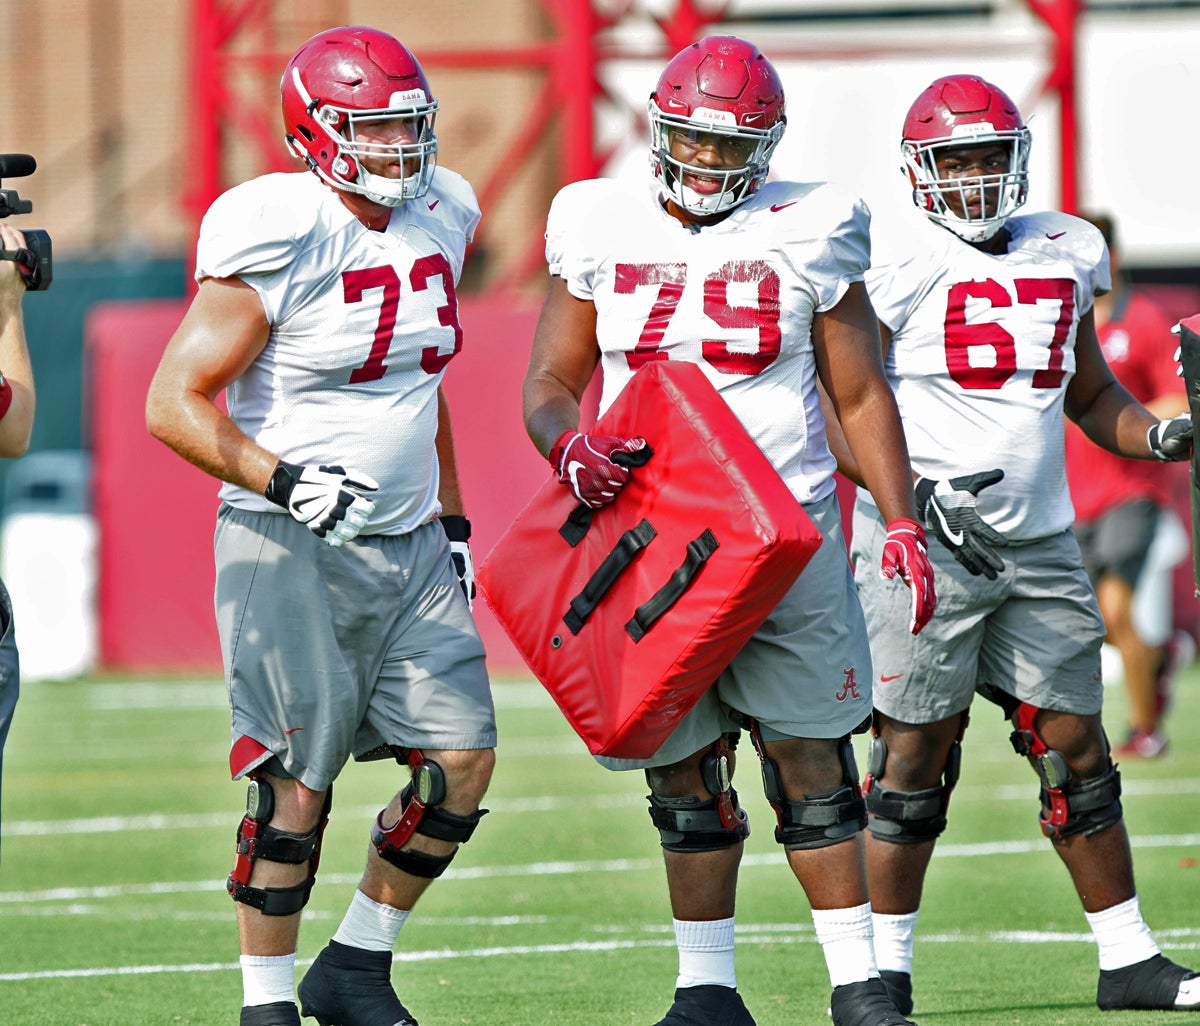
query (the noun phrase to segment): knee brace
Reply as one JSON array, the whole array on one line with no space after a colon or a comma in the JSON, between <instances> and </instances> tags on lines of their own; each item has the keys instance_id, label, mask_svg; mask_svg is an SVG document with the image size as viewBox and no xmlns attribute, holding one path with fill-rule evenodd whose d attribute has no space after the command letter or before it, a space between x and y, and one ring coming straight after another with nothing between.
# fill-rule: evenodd
<instances>
[{"instance_id":1,"label":"knee brace","mask_svg":"<svg viewBox=\"0 0 1200 1026\"><path fill-rule=\"evenodd\" d=\"M377 816L371 835L372 842L381 857L404 872L427 879L439 878L453 859L458 849L443 857L404 848L415 834L458 844L470 839L479 821L489 810L481 809L468 816L452 813L440 807L447 794L444 771L436 762L426 759L420 749L398 749L395 754L397 761L405 763L412 769L412 779L401 794L402 808L400 819L392 827L384 827L383 820L384 810Z\"/></svg>"},{"instance_id":2,"label":"knee brace","mask_svg":"<svg viewBox=\"0 0 1200 1026\"><path fill-rule=\"evenodd\" d=\"M321 842L331 808L332 786L327 793L319 822L312 830L301 834L279 830L269 825L275 810L274 792L267 780L251 780L248 788L247 811L237 831L237 855L234 868L227 881L227 889L234 900L257 909L265 915L284 916L296 914L308 903L318 866ZM308 862L309 876L301 883L285 888L262 888L249 885L254 862L259 859L280 863L297 865Z\"/></svg>"},{"instance_id":3,"label":"knee brace","mask_svg":"<svg viewBox=\"0 0 1200 1026\"><path fill-rule=\"evenodd\" d=\"M1089 836L1119 822L1122 817L1120 774L1110 758L1106 769L1097 777L1076 781L1071 774L1065 758L1060 752L1050 749L1036 729L1035 722L1039 707L1020 702L1013 715L1016 728L1010 736L1015 752L1032 760L1041 782L1040 798L1042 806L1039 821L1043 833L1053 841L1079 834Z\"/></svg>"},{"instance_id":4,"label":"knee brace","mask_svg":"<svg viewBox=\"0 0 1200 1026\"><path fill-rule=\"evenodd\" d=\"M968 714L964 711L961 715L958 735L948 751L940 785L912 792L906 792L889 789L879 783L885 773L888 752L886 742L878 732L877 719L872 726L872 737L868 758L868 771L864 785L865 802L869 817L868 828L874 838L896 844L913 844L936 839L945 830L947 809L952 792L959 778L961 763L961 743L968 721Z\"/></svg>"},{"instance_id":5,"label":"knee brace","mask_svg":"<svg viewBox=\"0 0 1200 1026\"><path fill-rule=\"evenodd\" d=\"M660 833L662 847L666 850L685 853L722 850L740 843L750 832L747 814L739 807L737 793L732 787L729 754L736 746L737 734L720 737L700 761L700 770L704 785L712 797L706 800L695 796L671 798L656 795L651 784L649 816ZM650 774L647 770L647 780L650 784Z\"/></svg>"},{"instance_id":6,"label":"knee brace","mask_svg":"<svg viewBox=\"0 0 1200 1026\"><path fill-rule=\"evenodd\" d=\"M760 760L765 794L777 817L775 840L789 850L815 849L837 844L852 837L867 826L866 808L859 785L853 748L848 735L840 739L838 752L843 776L843 786L834 791L806 796L800 801L788 800L784 794L777 763L767 754L756 720L751 725L751 737Z\"/></svg>"}]
</instances>

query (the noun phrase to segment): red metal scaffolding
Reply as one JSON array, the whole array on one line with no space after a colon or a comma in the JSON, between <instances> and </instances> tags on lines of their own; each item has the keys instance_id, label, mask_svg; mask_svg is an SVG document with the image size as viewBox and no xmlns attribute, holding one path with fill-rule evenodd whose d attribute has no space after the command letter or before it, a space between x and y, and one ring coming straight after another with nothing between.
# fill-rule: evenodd
<instances>
[{"instance_id":1,"label":"red metal scaffolding","mask_svg":"<svg viewBox=\"0 0 1200 1026\"><path fill-rule=\"evenodd\" d=\"M596 137L596 111L601 103L621 103L608 96L597 71L604 61L624 56L614 44L612 30L633 14L634 0L600 4L589 0L536 0L552 30L551 38L526 45L470 49L421 50L421 60L427 67L478 70L510 67L541 72L541 88L493 171L475 184L482 208L489 210L511 185L548 132L558 129L558 185L597 175L610 157ZM275 103L240 95L229 85L247 74L278 75L292 49L274 45L273 0L193 0L190 71L192 110L198 113L190 181L185 186L184 207L196 228L206 208L231 182L223 180L224 157L231 132L239 132L259 156L258 173L294 167L280 143ZM1078 201L1078 123L1076 103L1076 35L1083 0L1024 0L1033 14L1043 22L1050 34L1045 73L1035 100L1050 93L1058 99L1060 208L1073 213ZM726 17L729 3L679 0L671 13L653 18L662 36L656 56L667 58ZM535 237L525 255L490 284L500 288L520 285L541 269L541 239ZM312 4L306 14L315 27L342 23L342 3Z\"/></svg>"}]
</instances>

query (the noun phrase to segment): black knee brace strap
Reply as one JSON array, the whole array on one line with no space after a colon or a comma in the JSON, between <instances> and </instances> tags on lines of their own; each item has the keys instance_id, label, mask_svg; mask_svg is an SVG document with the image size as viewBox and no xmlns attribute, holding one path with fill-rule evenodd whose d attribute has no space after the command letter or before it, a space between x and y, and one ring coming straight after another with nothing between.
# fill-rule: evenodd
<instances>
[{"instance_id":1,"label":"black knee brace strap","mask_svg":"<svg viewBox=\"0 0 1200 1026\"><path fill-rule=\"evenodd\" d=\"M401 816L392 827L383 826L384 809L378 816L371 833L371 839L379 855L394 866L412 875L428 879L438 878L450 864L457 852L441 856L403 848L416 833L439 840L460 844L470 839L479 821L489 810L481 809L467 816L452 813L440 807L446 796L445 777L438 763L425 759L418 749L404 749L396 761L405 761L413 768L413 779L401 794L402 808Z\"/></svg>"},{"instance_id":2,"label":"black knee brace strap","mask_svg":"<svg viewBox=\"0 0 1200 1026\"><path fill-rule=\"evenodd\" d=\"M947 822L947 812L951 794L960 776L961 762L961 742L969 718L965 711L961 716L958 735L948 751L941 784L911 792L904 792L883 787L879 782L885 773L888 751L886 743L878 730L877 716L872 728L872 739L868 757L868 771L864 785L865 802L869 817L868 828L874 838L896 844L912 844L934 840L944 832Z\"/></svg>"},{"instance_id":3,"label":"black knee brace strap","mask_svg":"<svg viewBox=\"0 0 1200 1026\"><path fill-rule=\"evenodd\" d=\"M873 836L881 840L901 844L912 844L936 839L944 832L947 822L946 814L945 789L939 786L912 792L895 791L873 783L865 793L865 803L869 815L868 828Z\"/></svg>"},{"instance_id":4,"label":"black knee brace strap","mask_svg":"<svg viewBox=\"0 0 1200 1026\"><path fill-rule=\"evenodd\" d=\"M1013 714L1016 727L1010 738L1016 752L1031 759L1041 781L1040 799L1042 806L1039 823L1044 834L1051 839L1056 840L1079 834L1090 836L1120 821L1122 816L1120 773L1110 759L1107 768L1097 777L1075 781L1062 754L1048 747L1035 726L1035 717L1040 708L1021 702Z\"/></svg>"},{"instance_id":5,"label":"black knee brace strap","mask_svg":"<svg viewBox=\"0 0 1200 1026\"><path fill-rule=\"evenodd\" d=\"M252 780L249 785L247 811L237 831L237 855L234 868L227 881L227 889L233 899L271 916L286 916L298 913L308 902L318 869L321 842L331 807L332 787L327 793L320 820L312 830L305 833L295 833L279 830L269 825L274 813L274 791L265 780ZM249 886L254 861L259 859L293 865L308 863L309 876L301 883L285 888L262 888Z\"/></svg>"},{"instance_id":6,"label":"black knee brace strap","mask_svg":"<svg viewBox=\"0 0 1200 1026\"><path fill-rule=\"evenodd\" d=\"M839 749L844 785L834 791L806 796L800 801L788 800L784 794L777 764L767 753L756 721L751 721L751 737L760 759L765 795L778 816L774 839L788 850L816 849L839 843L862 831L867 825L866 808L859 785L853 749L848 735L839 740Z\"/></svg>"},{"instance_id":7,"label":"black knee brace strap","mask_svg":"<svg viewBox=\"0 0 1200 1026\"><path fill-rule=\"evenodd\" d=\"M1056 819L1057 804L1048 789L1043 786L1041 796L1043 810L1039 820L1043 832L1053 840L1079 834L1090 836L1118 823L1123 818L1123 808L1120 799L1121 792L1120 773L1110 761L1107 769L1098 777L1068 782L1063 789L1065 799L1066 813L1061 822Z\"/></svg>"},{"instance_id":8,"label":"black knee brace strap","mask_svg":"<svg viewBox=\"0 0 1200 1026\"><path fill-rule=\"evenodd\" d=\"M650 818L660 832L662 848L675 852L701 852L722 850L740 843L749 831L740 827L730 828L720 810L717 796L707 800L692 796L674 798L662 797L651 793L647 796ZM736 791L729 787L728 794L734 808L738 808Z\"/></svg>"},{"instance_id":9,"label":"black knee brace strap","mask_svg":"<svg viewBox=\"0 0 1200 1026\"><path fill-rule=\"evenodd\" d=\"M808 795L803 801L777 800L768 799L776 810L779 822L774 837L789 850L814 849L833 845L852 837L867 826L867 816L864 801L857 783L824 794Z\"/></svg>"},{"instance_id":10,"label":"black knee brace strap","mask_svg":"<svg viewBox=\"0 0 1200 1026\"><path fill-rule=\"evenodd\" d=\"M661 844L665 850L680 852L697 852L721 850L735 845L749 835L750 829L747 814L739 805L737 793L731 782L730 754L736 747L739 734L735 733L720 736L700 761L699 770L704 786L711 796L708 800L695 796L661 797L653 793L652 771L646 770L647 782L651 788L649 814L653 823L660 830Z\"/></svg>"}]
</instances>

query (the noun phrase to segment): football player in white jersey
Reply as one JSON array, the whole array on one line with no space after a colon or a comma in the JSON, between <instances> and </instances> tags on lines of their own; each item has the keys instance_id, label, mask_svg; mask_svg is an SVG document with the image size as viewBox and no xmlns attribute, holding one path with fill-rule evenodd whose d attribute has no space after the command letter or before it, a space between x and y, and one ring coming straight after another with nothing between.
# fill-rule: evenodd
<instances>
[{"instance_id":1,"label":"football player in white jersey","mask_svg":"<svg viewBox=\"0 0 1200 1026\"><path fill-rule=\"evenodd\" d=\"M202 223L197 258L198 292L162 358L146 401L149 430L183 457L223 481L215 544L217 616L232 711L231 773L251 782L228 888L237 905L243 976L242 1026L298 1026L300 1012L326 1026L415 1025L390 984L392 948L413 904L474 831L494 763L495 721L483 648L472 618L473 571L441 376L462 345L455 288L480 213L472 189L459 175L437 166L436 102L414 54L390 35L370 28L342 27L310 38L289 61L281 83L286 140L309 170L267 175L234 188L215 201ZM412 781L378 814L367 865L344 920L295 991L294 966L300 916L313 884L335 778L349 759L393 758L411 768ZM214 402L226 390L228 415Z\"/></svg>"},{"instance_id":2,"label":"football player in white jersey","mask_svg":"<svg viewBox=\"0 0 1200 1026\"><path fill-rule=\"evenodd\" d=\"M1192 450L1190 416L1159 421L1112 376L1096 339L1093 298L1110 287L1107 251L1099 231L1081 218L1055 212L1016 214L1026 198L1030 134L1010 97L975 75L956 75L937 80L918 96L904 121L902 152L916 207L890 251L877 244L867 285L881 324L887 373L898 401L915 470L917 507L929 532L940 597L939 614L918 638L906 632L894 597L875 586L868 568L884 540L880 506L868 487L859 489L851 545L872 645L876 713L865 790L869 815L868 868L879 967L901 1010L912 1010L912 939L925 875L958 773L961 742L975 691L997 702L1013 723L1013 745L1036 769L1041 782L1041 827L1071 874L1099 948L1098 1004L1102 1008L1200 1009L1200 978L1162 956L1139 911L1118 775L1101 723L1100 645L1105 629L1071 529L1073 514L1064 471L1064 412L1105 449L1137 459L1181 460ZM844 471L855 477L854 463L839 451Z\"/></svg>"},{"instance_id":3,"label":"football player in white jersey","mask_svg":"<svg viewBox=\"0 0 1200 1026\"><path fill-rule=\"evenodd\" d=\"M820 528L826 540L783 601L652 758L644 761L601 759L609 768L645 770L652 821L661 833L679 957L675 1001L658 1026L750 1026L754 1021L736 989L733 948L736 878L747 828L728 775L739 728L748 729L761 760L787 861L809 900L833 987L834 1026L893 1026L908 1023L893 1007L874 964L864 862L865 813L849 737L869 714L870 650L847 562L817 386L818 377L832 396L887 519L887 545L875 563L909 610L905 629L921 630L936 602L913 500L911 470L893 396L882 373L875 323L862 279L869 260L869 215L860 200L823 183L767 182L769 160L784 130L784 94L778 73L754 45L737 38L713 35L685 48L668 63L650 99L653 179L640 189L601 179L569 184L554 199L547 224L547 258L553 281L536 332L524 389L525 423L533 441L578 500L595 508L611 500L631 475L626 456L646 441L589 434L580 429L580 400L598 365L602 367L604 408L646 360L686 360L701 367ZM653 446L653 423L643 433Z\"/></svg>"}]
</instances>

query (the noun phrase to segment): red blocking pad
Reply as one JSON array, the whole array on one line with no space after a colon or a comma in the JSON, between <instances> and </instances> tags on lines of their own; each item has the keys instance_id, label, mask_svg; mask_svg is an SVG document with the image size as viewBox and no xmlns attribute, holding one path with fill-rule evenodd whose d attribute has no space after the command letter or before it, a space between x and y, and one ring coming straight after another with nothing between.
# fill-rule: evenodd
<instances>
[{"instance_id":1,"label":"red blocking pad","mask_svg":"<svg viewBox=\"0 0 1200 1026\"><path fill-rule=\"evenodd\" d=\"M476 575L480 590L515 647L594 755L642 759L651 756L787 592L821 543L821 534L698 365L657 360L641 369L596 424L595 434L645 437L654 453L606 508L588 511L552 473L485 558Z\"/></svg>"}]
</instances>

